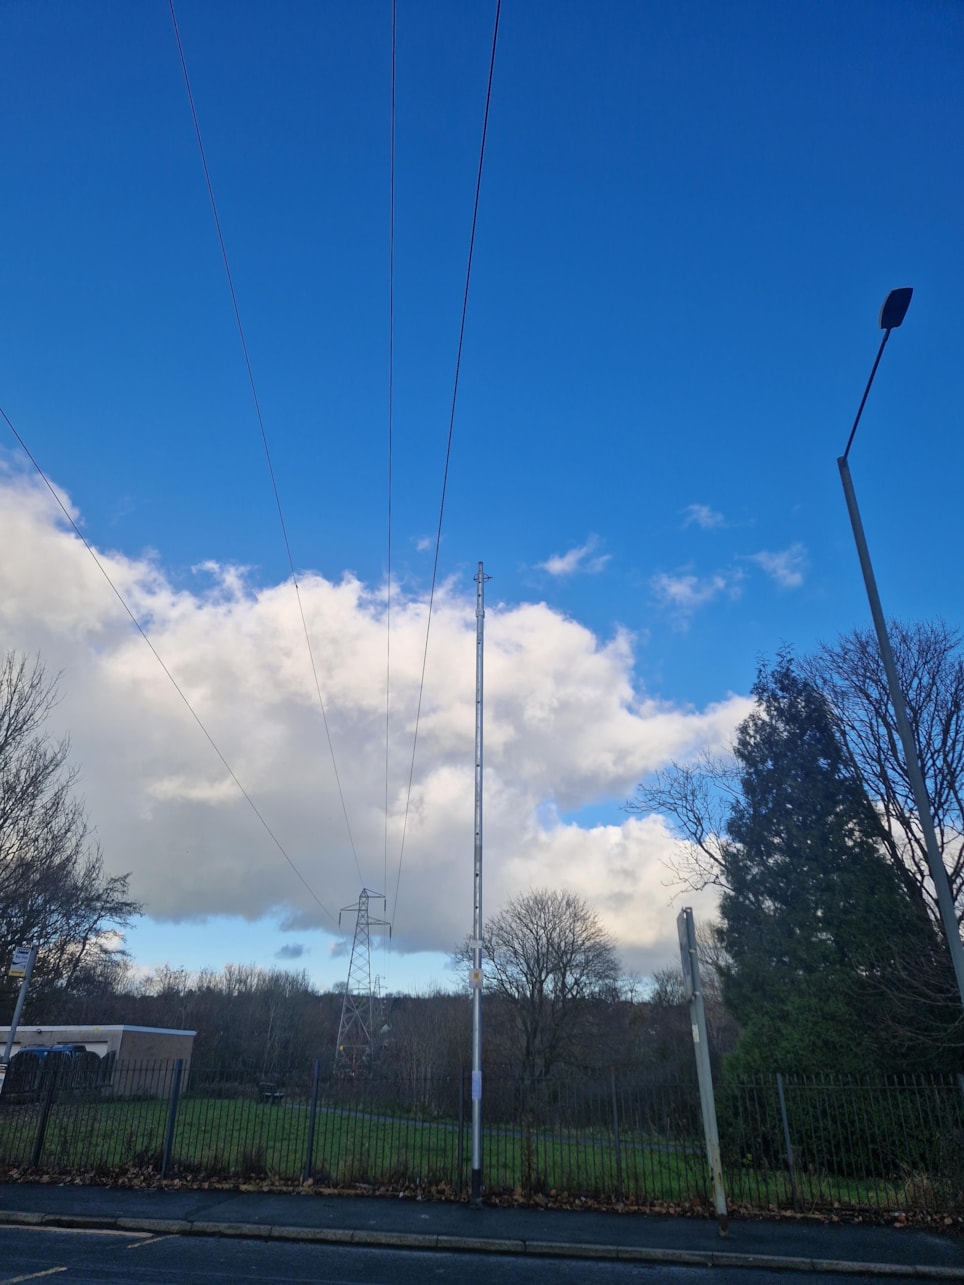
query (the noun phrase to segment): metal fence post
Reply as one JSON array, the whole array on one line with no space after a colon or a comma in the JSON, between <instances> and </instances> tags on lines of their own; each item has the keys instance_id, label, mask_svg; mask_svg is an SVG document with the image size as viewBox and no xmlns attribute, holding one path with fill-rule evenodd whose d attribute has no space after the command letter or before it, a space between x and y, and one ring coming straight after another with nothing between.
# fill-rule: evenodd
<instances>
[{"instance_id":1,"label":"metal fence post","mask_svg":"<svg viewBox=\"0 0 964 1285\"><path fill-rule=\"evenodd\" d=\"M612 1108L617 1187L617 1197L621 1202L624 1198L623 1189L622 1166L617 1100L617 1093L615 1071L612 1066L610 1071L612 1098Z\"/></svg>"},{"instance_id":2,"label":"metal fence post","mask_svg":"<svg viewBox=\"0 0 964 1285\"><path fill-rule=\"evenodd\" d=\"M60 1057L51 1058L52 1065L46 1078L43 1100L38 1122L31 1159L31 1167L38 1168L43 1147L60 1071ZM45 1062L43 1070L48 1070Z\"/></svg>"},{"instance_id":3,"label":"metal fence post","mask_svg":"<svg viewBox=\"0 0 964 1285\"><path fill-rule=\"evenodd\" d=\"M786 1154L789 1168L792 1196L794 1208L799 1210L800 1202L796 1179L794 1155L790 1137L788 1118L785 1100L783 1077L779 1071L776 1075L776 1079Z\"/></svg>"},{"instance_id":4,"label":"metal fence post","mask_svg":"<svg viewBox=\"0 0 964 1285\"><path fill-rule=\"evenodd\" d=\"M319 1060L315 1059L313 1065L312 1089L305 1160L302 1175L302 1184L306 1184L312 1174L315 1125L319 1083L319 1071L320 1065Z\"/></svg>"},{"instance_id":5,"label":"metal fence post","mask_svg":"<svg viewBox=\"0 0 964 1285\"><path fill-rule=\"evenodd\" d=\"M464 1162L464 1098L465 1076L464 1068L460 1066L459 1075L458 1116L457 1151L457 1185L459 1198L462 1194L464 1178L463 1168Z\"/></svg>"},{"instance_id":6,"label":"metal fence post","mask_svg":"<svg viewBox=\"0 0 964 1285\"><path fill-rule=\"evenodd\" d=\"M696 1059L708 1168L712 1186L714 1205L721 1236L728 1235L728 1215L711 1069L709 1057L706 1023L692 908L687 907L680 911L677 920L685 992L689 1000L692 1034Z\"/></svg>"},{"instance_id":7,"label":"metal fence post","mask_svg":"<svg viewBox=\"0 0 964 1285\"><path fill-rule=\"evenodd\" d=\"M162 1157L160 1177L165 1179L172 1151L184 1064L184 1059L179 1058L174 1061L173 1073L170 1092L168 1115Z\"/></svg>"}]
</instances>

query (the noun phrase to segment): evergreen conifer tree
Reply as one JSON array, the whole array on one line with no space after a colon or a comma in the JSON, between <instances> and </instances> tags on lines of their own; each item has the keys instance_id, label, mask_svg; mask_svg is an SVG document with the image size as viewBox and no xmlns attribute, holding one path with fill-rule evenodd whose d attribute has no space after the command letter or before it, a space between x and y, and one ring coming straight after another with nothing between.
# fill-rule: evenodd
<instances>
[{"instance_id":1,"label":"evergreen conifer tree","mask_svg":"<svg viewBox=\"0 0 964 1285\"><path fill-rule=\"evenodd\" d=\"M836 728L830 706L815 686L801 674L790 655L782 654L773 670L762 666L753 689L758 705L739 728L735 752L739 767L739 793L729 818L723 856L726 891L721 902L721 938L729 960L723 971L724 1002L744 1028L733 1069L739 1073L866 1073L914 1068L913 1040L884 1037L888 972L920 937L919 916L883 851L883 830Z\"/></svg>"}]
</instances>

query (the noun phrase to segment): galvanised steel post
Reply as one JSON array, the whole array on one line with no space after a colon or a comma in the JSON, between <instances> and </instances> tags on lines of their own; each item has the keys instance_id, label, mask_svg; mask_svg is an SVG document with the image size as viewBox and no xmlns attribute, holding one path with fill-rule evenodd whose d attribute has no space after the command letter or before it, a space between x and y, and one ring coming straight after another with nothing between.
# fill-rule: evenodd
<instances>
[{"instance_id":1,"label":"galvanised steel post","mask_svg":"<svg viewBox=\"0 0 964 1285\"><path fill-rule=\"evenodd\" d=\"M474 851L472 965L471 975L472 997L472 1074L471 1091L472 1109L471 1204L481 1206L482 1182L482 1041L481 1008L483 975L482 970L482 787L483 765L483 648L484 626L484 584L486 577L480 560L475 578L477 586L476 686L475 821Z\"/></svg>"},{"instance_id":2,"label":"galvanised steel post","mask_svg":"<svg viewBox=\"0 0 964 1285\"><path fill-rule=\"evenodd\" d=\"M701 982L693 913L691 908L685 907L678 913L677 922L685 994L689 1001L692 1035L696 1060L707 1159L719 1232L723 1236L728 1235L728 1214L710 1061L703 994Z\"/></svg>"},{"instance_id":3,"label":"galvanised steel post","mask_svg":"<svg viewBox=\"0 0 964 1285\"><path fill-rule=\"evenodd\" d=\"M941 921L955 973L961 1004L964 1010L964 952L948 876L937 840L929 801L912 728L909 721L886 625L846 456L837 459L860 563L892 704L925 845L928 867L935 889Z\"/></svg>"},{"instance_id":4,"label":"galvanised steel post","mask_svg":"<svg viewBox=\"0 0 964 1285\"><path fill-rule=\"evenodd\" d=\"M902 288L890 292L881 309L879 324L884 333L844 453L837 461L868 599L908 773L925 845L928 867L935 889L941 921L955 973L961 1004L964 1010L964 952L949 880L937 839L929 800L912 729L909 720L861 519L848 463L848 457L867 397L891 330L900 326L909 305L912 288Z\"/></svg>"}]
</instances>

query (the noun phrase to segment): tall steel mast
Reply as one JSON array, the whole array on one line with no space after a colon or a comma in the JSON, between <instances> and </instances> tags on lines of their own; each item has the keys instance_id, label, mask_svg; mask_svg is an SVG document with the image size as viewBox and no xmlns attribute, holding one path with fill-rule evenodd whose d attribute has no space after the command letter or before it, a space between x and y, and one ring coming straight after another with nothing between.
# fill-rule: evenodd
<instances>
[{"instance_id":1,"label":"tall steel mast","mask_svg":"<svg viewBox=\"0 0 964 1285\"><path fill-rule=\"evenodd\" d=\"M482 1187L482 1077L481 1060L482 1052L481 1007L483 975L482 968L482 789L483 767L483 650L484 628L484 583L487 578L480 560L475 580L477 585L476 692L475 818L473 891L474 895L472 949L472 1080L471 1084L472 1118L471 1203L480 1206Z\"/></svg>"}]
</instances>

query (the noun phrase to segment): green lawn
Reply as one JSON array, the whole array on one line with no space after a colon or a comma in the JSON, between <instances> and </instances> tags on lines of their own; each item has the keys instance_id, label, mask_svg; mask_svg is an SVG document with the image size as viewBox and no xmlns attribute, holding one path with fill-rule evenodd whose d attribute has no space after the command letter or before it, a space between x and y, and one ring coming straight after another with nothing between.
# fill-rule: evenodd
<instances>
[{"instance_id":1,"label":"green lawn","mask_svg":"<svg viewBox=\"0 0 964 1285\"><path fill-rule=\"evenodd\" d=\"M493 1125L483 1133L483 1172L487 1189L630 1200L638 1204L672 1203L709 1197L705 1159L699 1139L684 1144L627 1132L618 1139L606 1130L550 1131ZM310 1169L315 1183L349 1189L359 1184L400 1189L417 1185L458 1193L467 1181L471 1152L470 1127L437 1118L375 1112L351 1105L318 1104ZM180 1101L167 1176L300 1183L307 1164L310 1112L307 1104L187 1096ZM53 1173L83 1172L111 1176L135 1168L159 1174L168 1118L166 1100L61 1101L51 1110L39 1167ZM943 1196L923 1175L904 1174L874 1181L806 1172L798 1175L798 1198L802 1208L857 1207L874 1209L940 1205ZM727 1169L729 1200L759 1208L792 1206L792 1191L788 1172L749 1163ZM0 1109L0 1164L20 1170L31 1165L41 1108L33 1104Z\"/></svg>"}]
</instances>

